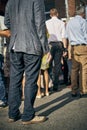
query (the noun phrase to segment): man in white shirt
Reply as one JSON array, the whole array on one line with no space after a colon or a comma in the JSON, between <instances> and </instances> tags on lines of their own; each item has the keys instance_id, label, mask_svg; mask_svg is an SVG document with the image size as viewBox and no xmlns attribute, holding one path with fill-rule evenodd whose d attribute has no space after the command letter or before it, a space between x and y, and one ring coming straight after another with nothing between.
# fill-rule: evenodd
<instances>
[{"instance_id":1,"label":"man in white shirt","mask_svg":"<svg viewBox=\"0 0 87 130\"><path fill-rule=\"evenodd\" d=\"M66 48L66 44L65 31L65 23L59 19L58 18L58 13L57 9L54 8L50 10L50 17L52 18L46 21L46 25L49 36L48 41L51 46L51 51L53 58L54 63L53 70L53 90L56 91L57 91L59 82L59 76L61 68L61 56L62 58L64 48Z\"/></svg>"},{"instance_id":2,"label":"man in white shirt","mask_svg":"<svg viewBox=\"0 0 87 130\"><path fill-rule=\"evenodd\" d=\"M81 97L86 94L87 94L87 23L85 19L84 20L85 13L85 9L82 5L82 7L77 7L76 12L76 16L73 18L68 22L66 27L67 37L69 40L70 45L71 43L71 51L72 65L71 80L72 92L72 96L75 97L77 96L78 90L79 88L80 97ZM78 80L79 78L79 82Z\"/></svg>"}]
</instances>

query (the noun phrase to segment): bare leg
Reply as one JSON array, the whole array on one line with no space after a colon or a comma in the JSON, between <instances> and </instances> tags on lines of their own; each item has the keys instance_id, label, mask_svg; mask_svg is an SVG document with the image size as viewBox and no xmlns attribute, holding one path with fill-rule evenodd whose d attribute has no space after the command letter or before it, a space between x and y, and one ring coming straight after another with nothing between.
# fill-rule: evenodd
<instances>
[{"instance_id":1,"label":"bare leg","mask_svg":"<svg viewBox=\"0 0 87 130\"><path fill-rule=\"evenodd\" d=\"M45 89L45 95L48 96L49 96L48 87L49 89L49 79L48 70L44 70L44 77Z\"/></svg>"},{"instance_id":2,"label":"bare leg","mask_svg":"<svg viewBox=\"0 0 87 130\"><path fill-rule=\"evenodd\" d=\"M22 100L24 100L24 93L25 81L25 76L23 76L22 85Z\"/></svg>"},{"instance_id":3,"label":"bare leg","mask_svg":"<svg viewBox=\"0 0 87 130\"><path fill-rule=\"evenodd\" d=\"M41 75L39 74L37 83L38 87L37 96L35 97L40 98L41 98Z\"/></svg>"}]
</instances>

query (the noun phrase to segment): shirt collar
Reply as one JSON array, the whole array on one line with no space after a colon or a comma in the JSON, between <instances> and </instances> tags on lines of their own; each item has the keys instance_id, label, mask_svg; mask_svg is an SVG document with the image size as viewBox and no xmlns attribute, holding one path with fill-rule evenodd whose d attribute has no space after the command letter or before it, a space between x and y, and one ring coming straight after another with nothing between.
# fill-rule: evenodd
<instances>
[{"instance_id":1,"label":"shirt collar","mask_svg":"<svg viewBox=\"0 0 87 130\"><path fill-rule=\"evenodd\" d=\"M79 15L74 16L77 18L83 18Z\"/></svg>"},{"instance_id":2,"label":"shirt collar","mask_svg":"<svg viewBox=\"0 0 87 130\"><path fill-rule=\"evenodd\" d=\"M57 17L55 16L53 16L52 19L57 19Z\"/></svg>"}]
</instances>

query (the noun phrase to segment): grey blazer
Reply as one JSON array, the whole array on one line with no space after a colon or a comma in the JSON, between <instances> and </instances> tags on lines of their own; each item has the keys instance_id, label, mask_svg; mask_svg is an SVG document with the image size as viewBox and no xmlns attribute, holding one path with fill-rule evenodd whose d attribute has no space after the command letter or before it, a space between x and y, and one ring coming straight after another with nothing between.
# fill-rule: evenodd
<instances>
[{"instance_id":1,"label":"grey blazer","mask_svg":"<svg viewBox=\"0 0 87 130\"><path fill-rule=\"evenodd\" d=\"M14 45L14 50L17 52L24 52L24 53L40 55L40 54L45 53L48 51L48 44L46 36L45 16L44 4L44 0L9 0L6 6L5 13L5 24L7 27L7 28L11 30L10 48L11 51Z\"/></svg>"}]
</instances>

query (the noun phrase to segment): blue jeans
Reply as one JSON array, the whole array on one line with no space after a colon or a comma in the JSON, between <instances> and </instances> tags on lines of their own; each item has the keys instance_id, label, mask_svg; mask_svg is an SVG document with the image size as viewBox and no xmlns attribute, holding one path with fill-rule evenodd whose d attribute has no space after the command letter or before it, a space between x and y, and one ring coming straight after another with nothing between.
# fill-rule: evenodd
<instances>
[{"instance_id":1,"label":"blue jeans","mask_svg":"<svg viewBox=\"0 0 87 130\"><path fill-rule=\"evenodd\" d=\"M24 109L22 117L22 120L25 121L31 120L35 115L34 107L33 107L37 92L38 87L37 86L37 81L40 68L41 60L41 56L33 55L26 54L21 52L13 52L13 50L10 54L10 63L11 61L10 79L9 94L8 98L9 102L9 118L16 118L18 114L20 114L19 108L21 104L21 90L23 74L25 71L25 78L26 80L24 93L25 95L24 105Z\"/></svg>"},{"instance_id":2,"label":"blue jeans","mask_svg":"<svg viewBox=\"0 0 87 130\"><path fill-rule=\"evenodd\" d=\"M4 72L3 67L4 59L3 55L0 54L0 100L4 101L2 102L7 102L6 99L6 93L5 89L4 76Z\"/></svg>"}]
</instances>

